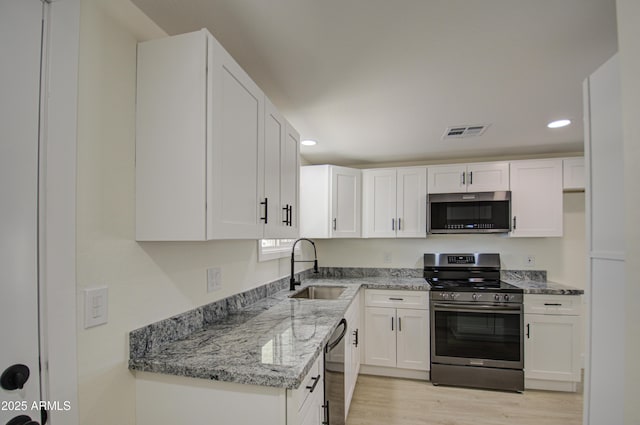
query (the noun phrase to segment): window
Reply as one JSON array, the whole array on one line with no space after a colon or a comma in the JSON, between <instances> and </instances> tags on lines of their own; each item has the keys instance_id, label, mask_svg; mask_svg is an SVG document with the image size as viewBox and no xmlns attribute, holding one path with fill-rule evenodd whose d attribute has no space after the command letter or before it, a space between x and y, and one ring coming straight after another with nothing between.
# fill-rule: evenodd
<instances>
[{"instance_id":1,"label":"window","mask_svg":"<svg viewBox=\"0 0 640 425\"><path fill-rule=\"evenodd\" d=\"M282 258L290 255L293 243L295 242L295 239L262 239L258 241L258 260L259 262ZM300 249L298 244L296 251Z\"/></svg>"}]
</instances>

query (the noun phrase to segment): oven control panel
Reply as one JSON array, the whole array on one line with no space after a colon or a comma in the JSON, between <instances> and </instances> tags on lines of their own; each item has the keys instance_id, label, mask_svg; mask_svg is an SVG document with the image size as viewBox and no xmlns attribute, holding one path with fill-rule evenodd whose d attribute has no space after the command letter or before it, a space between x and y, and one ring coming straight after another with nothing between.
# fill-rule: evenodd
<instances>
[{"instance_id":1,"label":"oven control panel","mask_svg":"<svg viewBox=\"0 0 640 425\"><path fill-rule=\"evenodd\" d=\"M475 257L472 255L450 255L448 256L447 257L447 263L450 264L475 264Z\"/></svg>"},{"instance_id":2,"label":"oven control panel","mask_svg":"<svg viewBox=\"0 0 640 425\"><path fill-rule=\"evenodd\" d=\"M430 300L435 301L462 302L468 303L491 304L522 304L523 300L523 295L520 293L509 293L487 292L463 292L441 291L430 291Z\"/></svg>"}]
</instances>

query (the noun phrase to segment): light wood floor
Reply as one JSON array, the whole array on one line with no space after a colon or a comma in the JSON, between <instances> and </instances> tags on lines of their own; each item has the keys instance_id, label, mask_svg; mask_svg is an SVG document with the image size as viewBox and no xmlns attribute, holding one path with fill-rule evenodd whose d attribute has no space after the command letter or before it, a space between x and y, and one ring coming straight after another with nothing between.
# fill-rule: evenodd
<instances>
[{"instance_id":1,"label":"light wood floor","mask_svg":"<svg viewBox=\"0 0 640 425\"><path fill-rule=\"evenodd\" d=\"M582 425L582 394L528 390L521 394L494 391L438 386L433 386L430 382L359 375L346 425Z\"/></svg>"}]
</instances>

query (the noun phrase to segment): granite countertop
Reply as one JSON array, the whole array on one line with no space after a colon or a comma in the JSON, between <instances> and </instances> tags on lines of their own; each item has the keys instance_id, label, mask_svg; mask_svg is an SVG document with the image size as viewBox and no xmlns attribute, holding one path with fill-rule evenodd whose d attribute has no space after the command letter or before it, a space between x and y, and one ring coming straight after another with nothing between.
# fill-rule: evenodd
<instances>
[{"instance_id":1,"label":"granite countertop","mask_svg":"<svg viewBox=\"0 0 640 425\"><path fill-rule=\"evenodd\" d=\"M255 385L296 389L320 354L360 288L375 288L413 290L428 290L429 286L423 278L409 277L364 277L360 278L329 278L307 279L302 286L320 285L345 286L345 290L337 300L313 300L288 298L293 293L287 289L272 294L210 323L203 328L190 333L184 338L164 344L140 355L133 353L129 361L129 368L135 370Z\"/></svg>"},{"instance_id":2,"label":"granite countertop","mask_svg":"<svg viewBox=\"0 0 640 425\"><path fill-rule=\"evenodd\" d=\"M584 294L584 290L547 280L545 271L527 271L503 270L501 273L501 280L524 290L524 294L564 295L580 295Z\"/></svg>"},{"instance_id":3,"label":"granite countertop","mask_svg":"<svg viewBox=\"0 0 640 425\"><path fill-rule=\"evenodd\" d=\"M533 294L556 295L580 295L584 294L584 290L579 289L559 283L548 281L517 280L516 280L502 279L504 281L524 290L524 294Z\"/></svg>"}]
</instances>

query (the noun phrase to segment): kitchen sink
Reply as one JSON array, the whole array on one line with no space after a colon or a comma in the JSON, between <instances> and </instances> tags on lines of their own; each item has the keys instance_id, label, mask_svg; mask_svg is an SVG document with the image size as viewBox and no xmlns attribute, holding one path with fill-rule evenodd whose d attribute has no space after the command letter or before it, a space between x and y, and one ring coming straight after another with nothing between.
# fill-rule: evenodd
<instances>
[{"instance_id":1,"label":"kitchen sink","mask_svg":"<svg viewBox=\"0 0 640 425\"><path fill-rule=\"evenodd\" d=\"M343 286L309 286L289 296L290 298L305 299L313 299L334 300L338 298L344 291L347 288Z\"/></svg>"}]
</instances>

